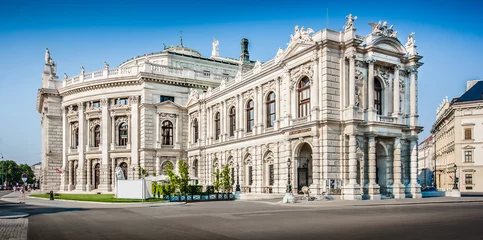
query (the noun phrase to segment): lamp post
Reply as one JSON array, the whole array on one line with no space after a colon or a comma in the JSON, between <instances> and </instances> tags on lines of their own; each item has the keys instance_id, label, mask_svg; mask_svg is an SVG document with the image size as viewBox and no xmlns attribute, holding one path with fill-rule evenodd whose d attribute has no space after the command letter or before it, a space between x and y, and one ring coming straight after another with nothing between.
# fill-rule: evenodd
<instances>
[{"instance_id":1,"label":"lamp post","mask_svg":"<svg viewBox=\"0 0 483 240\"><path fill-rule=\"evenodd\" d=\"M290 175L291 167L290 169L291 163L290 157L289 159L288 157L287 164L287 168L288 174L287 185L286 192L283 198L283 203L294 203L295 201L294 197L292 193L291 180Z\"/></svg>"},{"instance_id":2,"label":"lamp post","mask_svg":"<svg viewBox=\"0 0 483 240\"><path fill-rule=\"evenodd\" d=\"M239 166L238 162L236 166L237 172L237 178L236 187L235 191L238 192L240 192L239 177Z\"/></svg>"},{"instance_id":3,"label":"lamp post","mask_svg":"<svg viewBox=\"0 0 483 240\"><path fill-rule=\"evenodd\" d=\"M454 184L453 188L454 190L458 190L456 172L457 172L457 168L456 163L453 168L454 172Z\"/></svg>"},{"instance_id":4,"label":"lamp post","mask_svg":"<svg viewBox=\"0 0 483 240\"><path fill-rule=\"evenodd\" d=\"M290 177L291 179L290 172L291 161L289 157L287 163L288 171L288 175L287 184L286 193L291 193L292 189L291 188L291 184Z\"/></svg>"},{"instance_id":5,"label":"lamp post","mask_svg":"<svg viewBox=\"0 0 483 240\"><path fill-rule=\"evenodd\" d=\"M133 180L135 180L135 168L133 166L132 170L133 174Z\"/></svg>"}]
</instances>

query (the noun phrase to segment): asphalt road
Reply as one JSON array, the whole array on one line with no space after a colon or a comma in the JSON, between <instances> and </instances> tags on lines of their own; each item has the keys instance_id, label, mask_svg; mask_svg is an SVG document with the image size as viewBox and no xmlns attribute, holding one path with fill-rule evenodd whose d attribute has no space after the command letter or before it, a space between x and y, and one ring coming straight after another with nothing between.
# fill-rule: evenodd
<instances>
[{"instance_id":1,"label":"asphalt road","mask_svg":"<svg viewBox=\"0 0 483 240\"><path fill-rule=\"evenodd\" d=\"M287 206L272 205L263 202L216 202L196 203L179 206L149 207L124 209L65 209L0 202L0 210L30 212L28 232L28 239L80 239L84 240L105 239L227 239L295 239L299 238L320 239L439 239L483 239L483 203L455 203L390 206L344 206L332 208Z\"/></svg>"}]
</instances>

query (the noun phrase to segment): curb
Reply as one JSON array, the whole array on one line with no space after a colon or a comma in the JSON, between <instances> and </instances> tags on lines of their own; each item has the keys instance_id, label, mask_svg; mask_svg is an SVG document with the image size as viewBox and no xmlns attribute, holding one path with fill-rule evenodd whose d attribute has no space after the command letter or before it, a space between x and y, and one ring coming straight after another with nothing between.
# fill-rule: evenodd
<instances>
[{"instance_id":1,"label":"curb","mask_svg":"<svg viewBox=\"0 0 483 240\"><path fill-rule=\"evenodd\" d=\"M324 204L303 204L297 203L293 204L277 203L271 203L273 204L287 206L311 207L361 207L388 206L394 206L415 205L440 204L444 204L465 203L472 203L479 202L479 203L483 202L483 200L469 200L465 201L447 201L425 202L416 202L394 203L387 203L373 204L375 203L369 204L340 204L342 205L332 204L328 205Z\"/></svg>"},{"instance_id":2,"label":"curb","mask_svg":"<svg viewBox=\"0 0 483 240\"><path fill-rule=\"evenodd\" d=\"M14 219L28 217L30 214L22 212L5 212L1 214L0 215L0 219ZM10 214L8 215L1 215L3 214Z\"/></svg>"}]
</instances>

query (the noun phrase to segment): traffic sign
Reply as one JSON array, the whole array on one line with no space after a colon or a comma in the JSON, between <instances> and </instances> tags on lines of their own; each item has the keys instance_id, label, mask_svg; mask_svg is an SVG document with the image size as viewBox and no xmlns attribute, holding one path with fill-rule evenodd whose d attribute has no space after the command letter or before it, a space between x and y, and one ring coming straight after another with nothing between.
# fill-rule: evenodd
<instances>
[{"instance_id":1,"label":"traffic sign","mask_svg":"<svg viewBox=\"0 0 483 240\"><path fill-rule=\"evenodd\" d=\"M27 174L22 174L22 181L25 182L27 181Z\"/></svg>"}]
</instances>

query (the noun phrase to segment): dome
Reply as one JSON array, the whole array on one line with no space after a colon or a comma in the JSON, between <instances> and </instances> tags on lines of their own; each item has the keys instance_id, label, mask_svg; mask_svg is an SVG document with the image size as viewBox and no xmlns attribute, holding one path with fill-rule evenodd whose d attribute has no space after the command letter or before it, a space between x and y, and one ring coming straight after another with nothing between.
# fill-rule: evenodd
<instances>
[{"instance_id":1,"label":"dome","mask_svg":"<svg viewBox=\"0 0 483 240\"><path fill-rule=\"evenodd\" d=\"M182 46L169 46L162 52L172 52L181 54L186 55L197 57L202 57L202 55L197 51L193 49Z\"/></svg>"}]
</instances>

